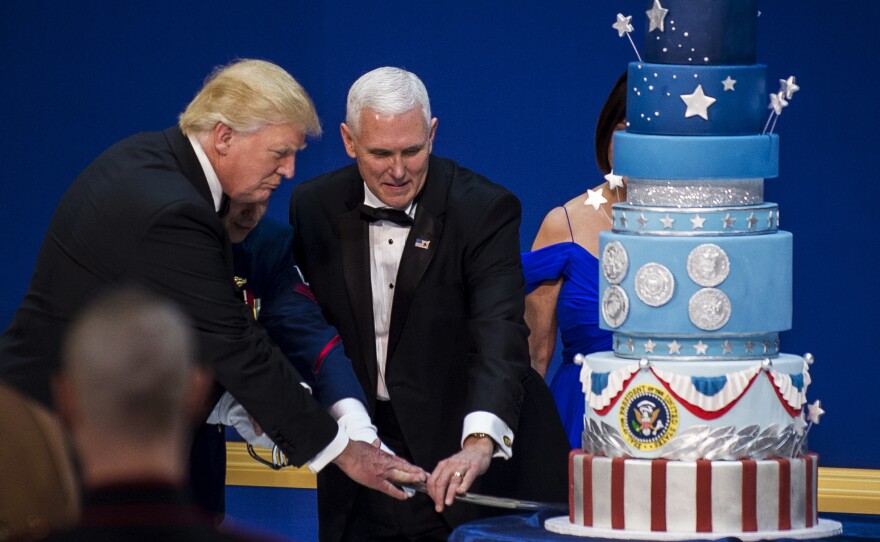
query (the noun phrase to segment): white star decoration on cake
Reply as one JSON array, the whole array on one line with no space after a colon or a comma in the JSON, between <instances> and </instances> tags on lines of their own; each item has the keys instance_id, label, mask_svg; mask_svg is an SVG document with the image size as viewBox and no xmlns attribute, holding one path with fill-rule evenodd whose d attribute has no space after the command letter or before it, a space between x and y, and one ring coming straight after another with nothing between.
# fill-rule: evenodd
<instances>
[{"instance_id":1,"label":"white star decoration on cake","mask_svg":"<svg viewBox=\"0 0 880 542\"><path fill-rule=\"evenodd\" d=\"M698 214L694 216L696 217L689 219L691 220L693 229L703 229L706 218L700 217Z\"/></svg>"},{"instance_id":2,"label":"white star decoration on cake","mask_svg":"<svg viewBox=\"0 0 880 542\"><path fill-rule=\"evenodd\" d=\"M687 106L685 117L689 118L693 116L699 116L705 120L708 120L708 108L717 101L716 99L705 95L701 85L698 85L693 93L688 95L680 95L681 98Z\"/></svg>"},{"instance_id":3,"label":"white star decoration on cake","mask_svg":"<svg viewBox=\"0 0 880 542\"><path fill-rule=\"evenodd\" d=\"M795 82L795 76L791 76L784 80L780 79L780 93L784 93L786 99L790 100L793 96L796 91L800 90L800 88Z\"/></svg>"},{"instance_id":4,"label":"white star decoration on cake","mask_svg":"<svg viewBox=\"0 0 880 542\"><path fill-rule=\"evenodd\" d=\"M783 91L777 92L779 93L769 95L770 99L770 104L768 105L768 109L772 109L776 114L777 116L781 115L782 109L788 106L788 101L785 100L785 94Z\"/></svg>"},{"instance_id":5,"label":"white star decoration on cake","mask_svg":"<svg viewBox=\"0 0 880 542\"><path fill-rule=\"evenodd\" d=\"M697 355L706 355L707 351L709 345L704 343L703 343L701 339L697 344L693 345L693 347L695 350Z\"/></svg>"},{"instance_id":6,"label":"white star decoration on cake","mask_svg":"<svg viewBox=\"0 0 880 542\"><path fill-rule=\"evenodd\" d=\"M605 180L608 181L610 189L615 189L624 186L623 177L619 175L615 175L612 169L612 171L604 176Z\"/></svg>"},{"instance_id":7,"label":"white star decoration on cake","mask_svg":"<svg viewBox=\"0 0 880 542\"><path fill-rule=\"evenodd\" d=\"M623 16L620 12L617 15L617 21L611 26L618 31L619 37L622 37L626 34L633 31L633 27L631 23L632 16Z\"/></svg>"},{"instance_id":8,"label":"white star decoration on cake","mask_svg":"<svg viewBox=\"0 0 880 542\"><path fill-rule=\"evenodd\" d=\"M735 91L734 86L735 85L737 81L733 79L728 75L728 77L724 80L722 82L724 89L725 93L727 91Z\"/></svg>"},{"instance_id":9,"label":"white star decoration on cake","mask_svg":"<svg viewBox=\"0 0 880 542\"><path fill-rule=\"evenodd\" d=\"M599 210L602 204L608 201L603 195L603 189L599 189L594 191L595 190L587 189L588 196L583 205L591 205L595 210Z\"/></svg>"},{"instance_id":10,"label":"white star decoration on cake","mask_svg":"<svg viewBox=\"0 0 880 542\"><path fill-rule=\"evenodd\" d=\"M821 407L821 400L817 400L812 404L808 405L808 413L807 418L811 423L819 424L820 417L826 413Z\"/></svg>"},{"instance_id":11,"label":"white star decoration on cake","mask_svg":"<svg viewBox=\"0 0 880 542\"><path fill-rule=\"evenodd\" d=\"M665 230L666 229L672 229L675 221L675 219L669 216L668 212L665 217L660 219L660 221L663 225Z\"/></svg>"},{"instance_id":12,"label":"white star decoration on cake","mask_svg":"<svg viewBox=\"0 0 880 542\"><path fill-rule=\"evenodd\" d=\"M664 25L664 20L667 15L669 10L661 6L659 0L654 0L654 3L651 9L646 12L650 22L649 27L649 33L658 28L661 32L665 32Z\"/></svg>"},{"instance_id":13,"label":"white star decoration on cake","mask_svg":"<svg viewBox=\"0 0 880 542\"><path fill-rule=\"evenodd\" d=\"M644 344L644 348L646 353L653 353L656 345L656 343L652 342L654 341L650 339L645 343Z\"/></svg>"},{"instance_id":14,"label":"white star decoration on cake","mask_svg":"<svg viewBox=\"0 0 880 542\"><path fill-rule=\"evenodd\" d=\"M681 346L675 339L671 343L667 343L667 346L669 350L668 354L681 354L680 350Z\"/></svg>"}]
</instances>

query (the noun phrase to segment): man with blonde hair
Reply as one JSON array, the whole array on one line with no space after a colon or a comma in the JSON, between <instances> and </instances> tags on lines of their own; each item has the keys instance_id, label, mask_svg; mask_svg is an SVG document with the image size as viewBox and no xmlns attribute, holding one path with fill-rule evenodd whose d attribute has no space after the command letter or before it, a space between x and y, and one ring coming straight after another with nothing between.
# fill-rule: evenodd
<instances>
[{"instance_id":1,"label":"man with blonde hair","mask_svg":"<svg viewBox=\"0 0 880 542\"><path fill-rule=\"evenodd\" d=\"M320 126L310 97L284 69L261 60L241 60L215 70L181 116L179 126L134 135L110 147L80 174L63 196L48 229L28 291L9 328L0 338L0 378L49 405L49 381L59 364L61 339L74 314L105 286L125 281L137 284L178 303L191 319L202 357L212 370L215 384L203 411L202 421L224 389L230 391L295 466L305 464L316 472L332 461L356 481L401 499L406 495L391 483L425 480L425 472L366 443L350 441L331 416L312 399L295 370L245 310L233 280L230 244L221 220L229 201L265 202L284 179L293 177L296 153L304 147L306 135L320 134ZM222 495L208 491L201 503L222 512ZM217 426L201 425L197 438L221 440ZM219 463L207 469L223 477L225 456L221 450ZM211 463L201 456L194 458L193 465Z\"/></svg>"}]
</instances>

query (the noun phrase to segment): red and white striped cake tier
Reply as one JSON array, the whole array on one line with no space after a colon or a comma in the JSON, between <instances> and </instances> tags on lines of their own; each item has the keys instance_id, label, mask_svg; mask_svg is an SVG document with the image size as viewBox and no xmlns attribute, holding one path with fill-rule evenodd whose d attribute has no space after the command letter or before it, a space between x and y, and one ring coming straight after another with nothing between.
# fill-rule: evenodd
<instances>
[{"instance_id":1,"label":"red and white striped cake tier","mask_svg":"<svg viewBox=\"0 0 880 542\"><path fill-rule=\"evenodd\" d=\"M602 529L627 531L631 538L635 531L663 533L753 533L777 531L809 530L818 526L817 497L818 455L811 454L791 459L716 461L705 460L679 461L599 457L575 449L569 456L570 494L570 513L567 521L572 525Z\"/></svg>"}]
</instances>

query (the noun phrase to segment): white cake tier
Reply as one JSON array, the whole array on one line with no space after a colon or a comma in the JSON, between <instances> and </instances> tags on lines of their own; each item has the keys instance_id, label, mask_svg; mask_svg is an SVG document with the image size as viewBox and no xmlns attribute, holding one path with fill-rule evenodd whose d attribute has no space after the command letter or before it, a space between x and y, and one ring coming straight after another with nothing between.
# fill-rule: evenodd
<instances>
[{"instance_id":1,"label":"white cake tier","mask_svg":"<svg viewBox=\"0 0 880 542\"><path fill-rule=\"evenodd\" d=\"M807 363L803 357L783 353L774 359L694 362L622 359L607 351L576 358L582 363L581 380L586 399L583 449L596 455L687 460L793 457L802 453L805 441L803 408L810 380Z\"/></svg>"},{"instance_id":2,"label":"white cake tier","mask_svg":"<svg viewBox=\"0 0 880 542\"><path fill-rule=\"evenodd\" d=\"M643 460L599 457L574 449L569 458L570 488L570 509L569 522L574 525L630 531L629 538L639 539L638 532L699 533L750 533L798 530L816 527L819 523L817 515L817 457L814 453L788 460L690 461Z\"/></svg>"}]
</instances>

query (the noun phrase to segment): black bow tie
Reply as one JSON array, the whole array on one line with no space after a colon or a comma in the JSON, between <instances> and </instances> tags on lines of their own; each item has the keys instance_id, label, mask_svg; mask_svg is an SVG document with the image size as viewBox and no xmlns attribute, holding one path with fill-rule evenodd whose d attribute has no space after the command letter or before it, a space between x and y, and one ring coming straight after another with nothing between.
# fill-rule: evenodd
<instances>
[{"instance_id":1,"label":"black bow tie","mask_svg":"<svg viewBox=\"0 0 880 542\"><path fill-rule=\"evenodd\" d=\"M385 220L393 222L399 225L409 226L413 224L413 219L403 211L390 208L375 208L362 203L359 208L363 217L370 221Z\"/></svg>"}]
</instances>

